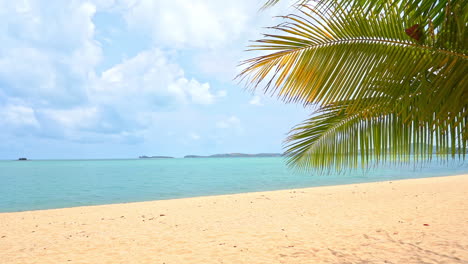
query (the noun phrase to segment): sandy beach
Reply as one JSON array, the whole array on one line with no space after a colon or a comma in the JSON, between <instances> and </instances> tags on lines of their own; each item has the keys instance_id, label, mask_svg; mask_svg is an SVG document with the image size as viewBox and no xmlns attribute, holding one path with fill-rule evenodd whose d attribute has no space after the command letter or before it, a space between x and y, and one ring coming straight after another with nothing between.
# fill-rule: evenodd
<instances>
[{"instance_id":1,"label":"sandy beach","mask_svg":"<svg viewBox=\"0 0 468 264\"><path fill-rule=\"evenodd\" d=\"M19 263L141 263L164 264L197 263L377 263L468 263L468 175L312 188L182 199L60 209L0 214L0 264Z\"/></svg>"}]
</instances>

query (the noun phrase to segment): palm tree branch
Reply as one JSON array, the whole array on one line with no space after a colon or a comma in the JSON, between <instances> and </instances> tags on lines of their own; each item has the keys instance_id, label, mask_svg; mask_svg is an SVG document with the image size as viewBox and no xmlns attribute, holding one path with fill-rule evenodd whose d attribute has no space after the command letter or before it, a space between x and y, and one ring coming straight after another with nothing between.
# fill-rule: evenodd
<instances>
[{"instance_id":1,"label":"palm tree branch","mask_svg":"<svg viewBox=\"0 0 468 264\"><path fill-rule=\"evenodd\" d=\"M447 158L447 154L454 158L458 155L459 159L465 158L468 140L466 133L468 132L466 111L464 115L460 114L450 121L444 120L434 120L427 122L416 119L405 121L397 114L388 112L379 105L373 105L364 106L360 111L348 116L342 110L348 103L338 104L319 109L312 117L293 129L286 141L286 154L289 158L288 163L298 169L306 170L313 168L321 170L328 169L333 166L338 170L357 167L359 157L364 164L386 162L391 158L390 162L400 163L409 161L411 156L417 161L421 159L432 159L434 154ZM404 106L395 106L394 111L401 111ZM444 126L434 126L436 121L443 122Z\"/></svg>"},{"instance_id":2,"label":"palm tree branch","mask_svg":"<svg viewBox=\"0 0 468 264\"><path fill-rule=\"evenodd\" d=\"M436 48L429 46L411 42L387 39L376 38L356 37L358 38L337 39L326 41L320 43L302 42L305 44L300 46L299 38L297 38L296 42L290 41L258 40L259 43L270 43L273 45L250 45L250 47L254 49L249 49L246 51L263 50L282 50L275 54L283 56L292 53L297 53L309 49L316 49L328 46L341 45L354 44L358 43L363 44L380 44L386 46L394 44L404 47L412 47L425 50L456 57L463 59L468 59L468 55L461 53L443 49ZM260 56L255 58L249 59L241 63L241 65L248 64L257 61L266 57L267 56ZM266 35L264 36L281 39L286 37L277 35ZM297 45L297 49L293 47ZM289 38L292 40L295 38Z\"/></svg>"},{"instance_id":3,"label":"palm tree branch","mask_svg":"<svg viewBox=\"0 0 468 264\"><path fill-rule=\"evenodd\" d=\"M304 0L299 8L299 13L283 17L287 22L271 28L281 33L266 34L263 39L250 46L250 50L270 53L241 62L245 67L237 77L241 81L245 80L255 89L266 80L265 90L289 102L301 102L306 105L314 104L320 108L312 117L293 129L286 142L286 152L290 157L290 164L300 168L328 169L334 166L338 169L356 166L359 157L363 165L389 157L398 162L408 160L408 154L417 158L432 158L434 153L465 159L468 139L468 50L466 45L468 41L468 7L465 0L419 0L375 1L353 0L324 0L310 1ZM269 0L267 4L275 4L279 0Z\"/></svg>"}]
</instances>

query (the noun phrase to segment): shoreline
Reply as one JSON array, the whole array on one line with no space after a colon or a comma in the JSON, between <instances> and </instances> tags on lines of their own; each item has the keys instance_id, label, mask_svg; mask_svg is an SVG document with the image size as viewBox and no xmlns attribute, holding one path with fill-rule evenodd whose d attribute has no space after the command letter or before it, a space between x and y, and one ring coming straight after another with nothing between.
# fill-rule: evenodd
<instances>
[{"instance_id":1,"label":"shoreline","mask_svg":"<svg viewBox=\"0 0 468 264\"><path fill-rule=\"evenodd\" d=\"M322 188L340 186L345 186L367 184L392 182L407 181L424 179L445 178L449 177L468 176L468 174L454 174L456 175L439 176L435 176L416 178L397 179L393 180L374 181L370 181L355 183L350 183L334 185L322 185L309 187L291 188L271 190L260 191L244 192L236 193L238 192L224 194L206 195L187 197L173 198L153 200L138 201L122 202L101 204L64 207L44 209L37 209L20 211L2 212L0 210L0 217L2 214L21 213L32 212L57 210L77 208L96 207L103 206L122 205L157 202L162 201L168 201L190 199L217 197L238 195L251 194L259 194L272 192L291 191L298 191L318 188Z\"/></svg>"},{"instance_id":2,"label":"shoreline","mask_svg":"<svg viewBox=\"0 0 468 264\"><path fill-rule=\"evenodd\" d=\"M0 213L0 258L5 264L20 263L161 263L169 264L194 263L380 263L468 263L468 257L468 175L463 175L400 180L258 192L127 203L5 213Z\"/></svg>"}]
</instances>

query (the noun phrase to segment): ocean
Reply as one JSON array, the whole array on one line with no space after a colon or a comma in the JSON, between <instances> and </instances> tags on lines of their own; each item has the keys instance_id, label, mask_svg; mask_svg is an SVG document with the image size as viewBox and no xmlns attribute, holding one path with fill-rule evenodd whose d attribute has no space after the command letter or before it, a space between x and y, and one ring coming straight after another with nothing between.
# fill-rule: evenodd
<instances>
[{"instance_id":1,"label":"ocean","mask_svg":"<svg viewBox=\"0 0 468 264\"><path fill-rule=\"evenodd\" d=\"M366 170L355 170L344 173L331 173L319 175L299 173L287 167L283 158L199 158L195 159L146 159L112 160L62 160L0 161L0 212L11 212L130 202L169 199L263 191L380 181L442 176L468 174L468 165L433 163L423 165L398 167L387 166Z\"/></svg>"}]
</instances>

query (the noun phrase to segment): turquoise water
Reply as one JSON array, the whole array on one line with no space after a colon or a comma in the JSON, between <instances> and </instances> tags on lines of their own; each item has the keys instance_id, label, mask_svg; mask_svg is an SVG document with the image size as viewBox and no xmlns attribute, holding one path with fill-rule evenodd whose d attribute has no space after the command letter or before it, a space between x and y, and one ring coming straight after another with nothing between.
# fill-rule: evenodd
<instances>
[{"instance_id":1,"label":"turquoise water","mask_svg":"<svg viewBox=\"0 0 468 264\"><path fill-rule=\"evenodd\" d=\"M379 168L369 172L355 171L344 174L314 175L299 174L287 168L282 158L208 158L206 159L115 160L25 161L0 161L0 212L8 212L104 204L167 199L272 190L378 181L451 175L468 173L468 165L430 164L423 168Z\"/></svg>"}]
</instances>

